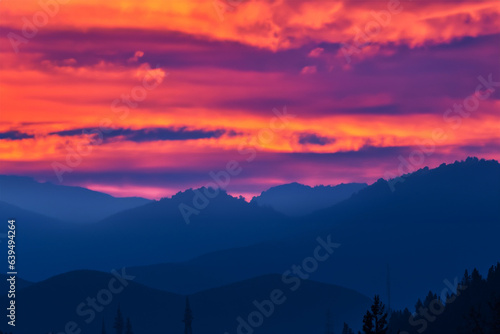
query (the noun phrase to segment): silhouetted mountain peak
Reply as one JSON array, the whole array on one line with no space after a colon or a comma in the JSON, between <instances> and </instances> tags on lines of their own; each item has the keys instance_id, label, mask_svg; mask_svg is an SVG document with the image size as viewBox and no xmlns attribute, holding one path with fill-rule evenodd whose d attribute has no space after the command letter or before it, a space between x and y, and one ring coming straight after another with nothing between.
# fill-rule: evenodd
<instances>
[{"instance_id":1,"label":"silhouetted mountain peak","mask_svg":"<svg viewBox=\"0 0 500 334\"><path fill-rule=\"evenodd\" d=\"M483 186L488 186L488 180L484 177L489 175L491 182L497 182L500 178L500 164L495 160L478 159L477 157L468 157L466 160L456 161L450 164L444 163L435 168L423 167L414 172L405 174L397 178L381 181L380 185L385 182L385 186L389 188L390 191L394 192L403 191L408 188L413 187L419 187L426 186L430 187L433 182L442 183L447 186L464 182L481 182Z\"/></svg>"},{"instance_id":2,"label":"silhouetted mountain peak","mask_svg":"<svg viewBox=\"0 0 500 334\"><path fill-rule=\"evenodd\" d=\"M159 202L164 202L171 201L177 203L185 203L191 201L196 196L204 197L210 200L221 202L227 201L236 203L236 201L244 201L244 199L234 197L228 194L225 189L206 187L199 188L190 188L183 191L180 191L171 197L169 198L162 198Z\"/></svg>"},{"instance_id":3,"label":"silhouetted mountain peak","mask_svg":"<svg viewBox=\"0 0 500 334\"><path fill-rule=\"evenodd\" d=\"M253 197L251 202L263 207L270 207L279 212L292 216L299 216L308 214L314 211L328 207L348 198L354 193L366 187L368 184L360 183L356 183L340 184L336 186L324 185L318 185L313 187L295 182L291 183L272 187L267 190L262 192L259 196Z\"/></svg>"},{"instance_id":4,"label":"silhouetted mountain peak","mask_svg":"<svg viewBox=\"0 0 500 334\"><path fill-rule=\"evenodd\" d=\"M464 160L457 160L454 162L449 164L443 163L435 168L430 168L426 166L413 172L407 173L399 177L392 179L386 181L391 182L395 185L396 191L399 184L403 184L407 180L414 180L425 175L431 174L435 176L438 175L449 178L456 177L462 177L466 175L470 175L472 173L493 172L500 167L499 161L493 160L480 159L476 157L468 157ZM399 178L402 182L398 182Z\"/></svg>"},{"instance_id":5,"label":"silhouetted mountain peak","mask_svg":"<svg viewBox=\"0 0 500 334\"><path fill-rule=\"evenodd\" d=\"M449 217L451 208L457 212L462 212L462 219L477 219L482 218L489 220L499 213L500 209L496 203L500 196L500 164L494 160L487 160L470 157L465 160L459 161L449 164L442 164L435 168L424 167L414 172L405 174L397 178L387 180L381 179L353 195L350 199L326 209L313 213L315 217L350 216L355 216L373 211L380 212L384 211L394 216L398 211L403 217L406 207L406 212L410 212L412 208L417 208L421 212L427 212L435 217Z\"/></svg>"}]
</instances>

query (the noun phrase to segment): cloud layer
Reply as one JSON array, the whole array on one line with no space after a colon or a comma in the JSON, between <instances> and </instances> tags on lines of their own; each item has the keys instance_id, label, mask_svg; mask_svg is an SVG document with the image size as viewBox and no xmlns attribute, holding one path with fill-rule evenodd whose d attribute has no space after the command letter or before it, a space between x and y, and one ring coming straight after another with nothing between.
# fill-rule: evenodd
<instances>
[{"instance_id":1,"label":"cloud layer","mask_svg":"<svg viewBox=\"0 0 500 334\"><path fill-rule=\"evenodd\" d=\"M229 161L237 160L244 171L227 186L230 193L251 195L277 183L296 181L312 184L357 181L366 183L400 171L402 157L414 167L433 166L471 155L499 159L500 93L498 66L500 31L500 8L497 1L312 1L254 0L238 3L220 0L216 9L211 1L116 1L76 0L48 8L35 1L3 0L0 9L0 122L1 173L31 175L44 180L83 185L120 195L132 191L147 197L165 196L189 187L201 186L210 181L209 171L223 170ZM54 163L68 167L61 180L54 170Z\"/></svg>"}]
</instances>

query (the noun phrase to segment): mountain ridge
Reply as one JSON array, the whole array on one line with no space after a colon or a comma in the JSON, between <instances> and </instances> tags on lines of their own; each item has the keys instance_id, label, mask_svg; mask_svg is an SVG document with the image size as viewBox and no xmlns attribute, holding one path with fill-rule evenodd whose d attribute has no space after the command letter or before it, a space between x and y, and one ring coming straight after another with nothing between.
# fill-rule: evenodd
<instances>
[{"instance_id":1,"label":"mountain ridge","mask_svg":"<svg viewBox=\"0 0 500 334\"><path fill-rule=\"evenodd\" d=\"M313 212L336 204L348 198L355 193L368 186L366 183L342 183L334 186L328 185L317 185L313 187L295 182L285 184L272 187L264 191L258 196L254 196L250 202L255 203L261 206L267 206L272 208L279 212L286 214L293 217L300 216L304 216Z\"/></svg>"},{"instance_id":2,"label":"mountain ridge","mask_svg":"<svg viewBox=\"0 0 500 334\"><path fill-rule=\"evenodd\" d=\"M83 187L60 185L49 182L38 182L34 179L26 176L6 175L0 175L0 200L27 210L60 220L73 223L85 223L98 221L114 213L130 208L139 206L151 201L146 199L138 197L123 197L125 198L114 197L108 194L88 189ZM88 209L92 206L92 210Z\"/></svg>"},{"instance_id":3,"label":"mountain ridge","mask_svg":"<svg viewBox=\"0 0 500 334\"><path fill-rule=\"evenodd\" d=\"M347 200L303 218L299 225L303 227L299 236L272 242L267 242L210 253L182 263L185 268L207 276L219 284L242 279L271 272L281 272L314 249L314 242L317 236L332 235L332 239L342 244L331 265L319 268L314 277L316 280L354 288L367 295L385 291L386 264L392 267L394 283L394 304L404 307L426 293L430 287L438 289L444 278L450 279L462 273L462 268L477 267L483 271L498 260L495 256L500 250L496 237L500 232L500 165L494 160L469 159L465 161L441 166L435 169L424 169L407 177L392 193L386 180L380 180ZM406 277L417 277L423 272L428 273L421 280L404 283ZM354 263L364 263L358 274L350 272ZM416 291L413 297L405 297L408 284ZM196 290L196 281L186 279L191 289ZM172 281L178 286L182 279L171 277ZM436 263L428 262L429 258L438 259ZM383 265L376 265L383 259ZM365 281L369 275L372 279Z\"/></svg>"},{"instance_id":4,"label":"mountain ridge","mask_svg":"<svg viewBox=\"0 0 500 334\"><path fill-rule=\"evenodd\" d=\"M185 296L154 289L135 282L127 271L119 270L114 274L88 270L80 270L58 275L37 283L18 291L16 301L18 319L31 319L16 323L16 334L59 332L71 322L84 332L98 332L101 328L103 320L108 327L112 324L118 305L125 317L130 316L134 331L138 333L161 334L167 328L181 332L183 315L185 304ZM274 305L272 315L266 318L259 330L262 334L279 333L301 333L303 329L311 326L321 328L325 310L331 308L342 321L350 321L356 326L363 313L372 302L369 298L353 290L308 280L303 280L300 289L292 291L283 283L280 275L264 275L218 288L208 290L189 296L195 318L193 329L199 332L211 334L236 331L238 317L247 318L250 313L256 310L255 302L264 304L269 300L271 291L278 289L283 291L282 304ZM44 307L40 308L33 300L45 300ZM105 294L111 296L105 304L100 304ZM89 302L91 298L96 306L92 311ZM0 329L6 330L6 323L2 322ZM292 314L302 314L300 320ZM335 328L340 330L340 319ZM283 321L291 317L291 321ZM119 280L120 274L124 281Z\"/></svg>"},{"instance_id":5,"label":"mountain ridge","mask_svg":"<svg viewBox=\"0 0 500 334\"><path fill-rule=\"evenodd\" d=\"M393 267L395 305L406 305L427 292L418 290L435 288L444 277L450 278L464 268L476 266L480 269L498 260L494 255L500 252L494 237L499 234L500 209L497 204L500 200L500 165L495 161L470 158L465 161L442 165L433 169L426 168L408 175L391 191L387 181L380 180L361 190L350 198L331 207L300 218L290 218L271 209L257 206L223 192L195 216L191 224L186 224L178 210L178 204L191 199L195 191L183 192L177 197L154 202L82 228L67 235L48 236L40 239L40 235L26 231L20 234L31 241L19 250L27 279L34 280L59 272L82 268L105 270L115 267L166 264L162 270L178 270L165 283L149 281L168 290L169 283L174 291L189 293L265 274L281 272L310 253L318 236L325 238L330 234L334 241L342 244L330 265L320 268L313 278L320 281L353 288L367 295L384 290L387 263ZM404 276L415 277L415 271L432 273L416 282L411 281L415 295L405 292ZM350 271L354 263L364 263L359 273ZM205 284L197 284L196 275L206 279ZM427 258L437 258L442 265L429 262ZM58 257L63 251L70 259ZM46 249L45 243L51 243L51 250ZM428 245L434 245L438 250L429 249ZM149 275L154 278L155 273L152 269ZM374 279L366 281L365 274Z\"/></svg>"}]
</instances>

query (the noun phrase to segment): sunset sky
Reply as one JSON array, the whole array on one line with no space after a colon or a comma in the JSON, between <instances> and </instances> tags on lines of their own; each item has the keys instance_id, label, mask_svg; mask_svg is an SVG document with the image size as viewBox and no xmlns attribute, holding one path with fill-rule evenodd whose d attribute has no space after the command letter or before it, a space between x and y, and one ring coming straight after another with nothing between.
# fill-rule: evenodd
<instances>
[{"instance_id":1,"label":"sunset sky","mask_svg":"<svg viewBox=\"0 0 500 334\"><path fill-rule=\"evenodd\" d=\"M200 187L213 180L209 174L225 170L229 161L236 161L242 172L232 177L227 188L229 193L249 197L274 185L296 181L310 185L367 182L473 156L490 159L500 159L500 0L443 1L431 0L374 1L232 0L112 0L0 0L0 173L30 176L57 184L82 186L120 196L165 197L190 187Z\"/></svg>"}]
</instances>

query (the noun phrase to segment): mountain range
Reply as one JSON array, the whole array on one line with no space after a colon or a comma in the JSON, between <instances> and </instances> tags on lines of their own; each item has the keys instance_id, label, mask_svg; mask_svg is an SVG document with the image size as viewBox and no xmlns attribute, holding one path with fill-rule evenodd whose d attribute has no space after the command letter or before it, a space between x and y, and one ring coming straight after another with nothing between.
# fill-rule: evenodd
<instances>
[{"instance_id":1,"label":"mountain range","mask_svg":"<svg viewBox=\"0 0 500 334\"><path fill-rule=\"evenodd\" d=\"M46 216L55 218L62 221L84 223L95 222L115 213L146 204L149 200L137 197L121 198L117 198L110 195L80 187L59 185L48 182L41 183L34 180L33 178L13 175L0 175L0 201L32 211Z\"/></svg>"},{"instance_id":2,"label":"mountain range","mask_svg":"<svg viewBox=\"0 0 500 334\"><path fill-rule=\"evenodd\" d=\"M344 200L360 190L368 186L366 183L355 183L341 184L334 186L327 186L321 185L313 187L294 182L269 188L258 196L253 197L251 202L263 206L270 207L277 211L290 216L303 216L321 209L327 208Z\"/></svg>"},{"instance_id":3,"label":"mountain range","mask_svg":"<svg viewBox=\"0 0 500 334\"><path fill-rule=\"evenodd\" d=\"M16 297L17 315L16 334L48 333L64 333L69 328L87 333L98 333L104 321L108 331L112 330L114 316L119 306L124 316L130 316L134 332L157 334L168 332L182 332L183 325L181 321L185 305L185 296L151 288L135 282L131 273L118 271L125 283L112 274L87 270L69 272L29 286L19 290ZM196 320L193 328L194 332L210 334L237 333L239 326L251 326L252 322L249 318L252 313L261 310L263 317L262 324L258 328L258 332L263 334L280 333L303 333L312 328L318 332L322 331L328 309L339 320L334 325L334 329L339 332L344 321L356 324L370 304L370 299L352 290L332 285L305 280L297 290L290 290L294 286L284 283L280 275L265 275L221 287L200 292L189 296L191 306ZM9 330L3 321L0 325L0 330L4 331ZM239 316L247 325L240 325ZM110 292L110 282L113 287L115 292ZM7 298L3 297L3 304L8 303ZM273 306L272 300L278 301Z\"/></svg>"},{"instance_id":4,"label":"mountain range","mask_svg":"<svg viewBox=\"0 0 500 334\"><path fill-rule=\"evenodd\" d=\"M135 283L178 295L195 294L270 274L280 275L294 265L301 265L314 251L320 238L340 244L331 257L310 273L307 279L353 289L367 296L379 293L388 304L387 285L391 287L390 303L395 309L409 306L430 289L439 290L467 268L477 267L483 272L493 263L497 263L500 246L496 239L500 232L500 166L497 161L469 158L464 161L441 165L435 169L424 168L416 172L401 176L397 183L381 179L352 193L341 201L308 214L291 216L255 199L250 203L221 191L187 223L179 209L180 204L192 205L197 194L207 192L205 188L188 190L159 201L154 201L110 215L97 222L76 224L42 215L28 208L0 202L0 219L16 218L18 222L18 245L19 268L23 278L36 282L57 274L82 269L90 269L108 272L113 268L127 267L136 278Z\"/></svg>"}]
</instances>

